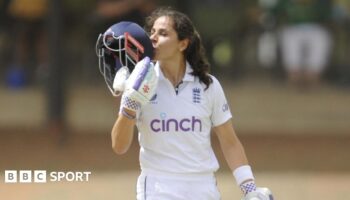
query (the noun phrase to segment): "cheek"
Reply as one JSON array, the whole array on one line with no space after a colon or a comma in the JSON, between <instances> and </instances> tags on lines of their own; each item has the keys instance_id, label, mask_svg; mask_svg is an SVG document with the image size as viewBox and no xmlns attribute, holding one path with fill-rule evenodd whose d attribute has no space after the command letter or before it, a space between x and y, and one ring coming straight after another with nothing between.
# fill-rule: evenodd
<instances>
[{"instance_id":1,"label":"cheek","mask_svg":"<svg viewBox=\"0 0 350 200\"><path fill-rule=\"evenodd\" d=\"M175 42L168 40L160 42L156 51L156 57L159 58L165 58L173 55L179 53L179 51Z\"/></svg>"}]
</instances>

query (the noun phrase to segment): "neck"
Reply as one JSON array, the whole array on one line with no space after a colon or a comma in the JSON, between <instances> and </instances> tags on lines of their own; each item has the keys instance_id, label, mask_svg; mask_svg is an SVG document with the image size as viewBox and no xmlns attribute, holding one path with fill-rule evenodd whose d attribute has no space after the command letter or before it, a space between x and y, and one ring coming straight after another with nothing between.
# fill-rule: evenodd
<instances>
[{"instance_id":1,"label":"neck","mask_svg":"<svg viewBox=\"0 0 350 200\"><path fill-rule=\"evenodd\" d=\"M159 63L161 67L161 69L164 75L173 85L175 87L181 82L184 76L186 69L186 61L183 59L177 62L172 62L160 61Z\"/></svg>"}]
</instances>

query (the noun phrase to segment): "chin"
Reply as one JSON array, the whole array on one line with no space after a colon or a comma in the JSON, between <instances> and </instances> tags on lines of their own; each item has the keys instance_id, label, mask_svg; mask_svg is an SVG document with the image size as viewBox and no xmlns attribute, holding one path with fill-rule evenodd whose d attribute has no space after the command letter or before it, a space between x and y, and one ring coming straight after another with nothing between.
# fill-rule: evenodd
<instances>
[{"instance_id":1,"label":"chin","mask_svg":"<svg viewBox=\"0 0 350 200\"><path fill-rule=\"evenodd\" d=\"M153 60L159 60L159 57L156 53L153 57Z\"/></svg>"}]
</instances>

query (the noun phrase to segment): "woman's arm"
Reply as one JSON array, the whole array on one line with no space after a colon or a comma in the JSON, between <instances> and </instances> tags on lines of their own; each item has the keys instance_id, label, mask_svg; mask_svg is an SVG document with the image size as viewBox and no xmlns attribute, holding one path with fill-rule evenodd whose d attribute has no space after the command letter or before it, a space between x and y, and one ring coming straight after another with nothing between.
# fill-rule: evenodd
<instances>
[{"instance_id":1,"label":"woman's arm","mask_svg":"<svg viewBox=\"0 0 350 200\"><path fill-rule=\"evenodd\" d=\"M112 147L116 154L124 154L129 148L132 142L136 118L136 113L140 111L142 106L148 104L151 99L154 95L157 87L158 81L154 67L149 57L146 57L136 64L135 68L130 75L126 81L125 86L125 90L121 98L120 109L119 115L113 127L111 135L112 139ZM147 90L143 89L147 87Z\"/></svg>"},{"instance_id":2,"label":"woman's arm","mask_svg":"<svg viewBox=\"0 0 350 200\"><path fill-rule=\"evenodd\" d=\"M225 158L229 166L232 171L237 183L242 191L244 195L244 200L249 199L260 199L262 196L265 199L274 200L271 191L267 188L262 188L256 187L253 174L249 165L244 149L235 132L231 121L229 119L227 122L214 128L215 133L216 133L219 139L220 145L223 152Z\"/></svg>"},{"instance_id":3,"label":"woman's arm","mask_svg":"<svg viewBox=\"0 0 350 200\"><path fill-rule=\"evenodd\" d=\"M214 131L216 134L219 140L221 149L222 149L225 158L231 170L234 171L237 167L245 165L249 164L248 163L248 162L244 149L235 132L232 124L231 120L229 120L223 124L216 127L214 127Z\"/></svg>"},{"instance_id":4,"label":"woman's arm","mask_svg":"<svg viewBox=\"0 0 350 200\"><path fill-rule=\"evenodd\" d=\"M120 108L125 110L124 111L119 113L119 115L113 127L111 134L112 143L112 147L115 153L119 154L123 154L126 153L132 143L134 130L135 123L135 119L130 118L130 116L136 116L135 112L130 111L124 108ZM124 113L122 112L126 112L126 114Z\"/></svg>"}]
</instances>

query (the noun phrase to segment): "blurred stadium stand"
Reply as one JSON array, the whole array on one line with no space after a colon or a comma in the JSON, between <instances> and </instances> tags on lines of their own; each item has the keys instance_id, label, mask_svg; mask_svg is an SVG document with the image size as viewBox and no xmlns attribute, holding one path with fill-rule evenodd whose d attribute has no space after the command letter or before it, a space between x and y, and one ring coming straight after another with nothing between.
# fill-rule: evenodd
<instances>
[{"instance_id":1,"label":"blurred stadium stand","mask_svg":"<svg viewBox=\"0 0 350 200\"><path fill-rule=\"evenodd\" d=\"M257 53L257 42L263 30L261 19L263 12L257 0L241 1L209 1L158 1L158 5L171 5L188 14L193 20L202 36L207 48L207 53L213 66L211 71L222 81L235 116L235 121L238 131L268 134L268 133L293 134L315 133L350 134L350 104L350 62L348 54L350 45L349 22L349 9L347 15L343 13L335 16L332 32L336 43L331 63L324 78L324 83L321 88L310 91L305 90L299 91L287 87L284 83L284 72L278 61L271 67L262 67L258 60ZM62 4L62 13L52 12L53 16L50 21L52 42L50 47L51 59L50 73L49 78L44 81L35 81L21 88L14 89L5 84L8 61L7 56L11 44L17 41L7 41L8 36L6 30L6 15L1 11L0 28L0 61L1 67L0 74L3 80L0 84L0 130L16 129L35 130L46 128L51 121L57 117L71 130L79 132L109 133L117 112L118 102L110 96L98 71L97 60L94 54L94 42L86 35L90 32L89 15L94 8L94 0L64 0ZM1 10L4 10L5 1L0 1Z\"/></svg>"},{"instance_id":2,"label":"blurred stadium stand","mask_svg":"<svg viewBox=\"0 0 350 200\"><path fill-rule=\"evenodd\" d=\"M235 81L241 81L258 79L271 81L277 81L272 85L282 85L284 78L284 72L278 63L269 68L261 67L257 57L257 42L262 31L261 19L263 15L263 11L259 5L259 1L228 1L224 0L216 1L169 1L158 1L158 5L171 5L187 13L193 20L202 36L207 48L207 53L213 66L212 73L224 79ZM49 30L57 35L51 34L51 69L51 76L44 82L34 82L17 91L18 95L24 95L33 89L39 93L44 92L42 87L46 85L51 86L46 95L50 97L44 101L48 114L42 118L51 117L56 114L63 115L71 112L69 106L62 105L71 101L68 93L78 87L89 88L96 90L104 90L103 82L98 73L97 60L94 55L94 42L86 35L91 32L89 24L89 14L94 9L95 1L71 0L73 1L62 1L62 13L57 9L49 16ZM350 61L347 55L350 44L349 35L349 11L344 10L344 4L336 4L334 10L335 14L332 32L336 43L331 63L325 75L325 86L335 88L330 92L337 93L338 86L348 86L350 77ZM1 1L1 11L0 52L0 62L2 66L0 73L4 81L6 77L6 69L9 61L7 55L12 42L7 40L6 30L7 26L6 9L6 1ZM6 96L13 94L12 89L2 81L1 86L1 93ZM341 93L348 93L345 88ZM22 111L14 109L14 113ZM55 79L57 84L53 84ZM102 88L96 88L97 85Z\"/></svg>"}]
</instances>

